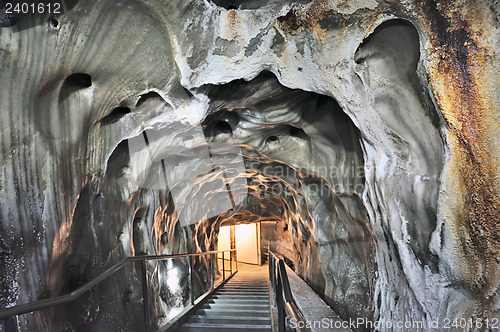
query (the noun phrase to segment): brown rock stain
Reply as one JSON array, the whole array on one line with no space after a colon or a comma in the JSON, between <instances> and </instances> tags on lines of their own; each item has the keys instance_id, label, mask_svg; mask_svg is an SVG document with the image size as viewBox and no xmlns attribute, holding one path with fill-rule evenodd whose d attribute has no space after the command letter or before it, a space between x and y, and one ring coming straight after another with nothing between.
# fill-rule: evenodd
<instances>
[{"instance_id":1,"label":"brown rock stain","mask_svg":"<svg viewBox=\"0 0 500 332\"><path fill-rule=\"evenodd\" d=\"M229 10L227 14L228 15L229 27L233 35L236 35L238 32L238 28L239 22L237 18L237 12L234 10Z\"/></svg>"},{"instance_id":2,"label":"brown rock stain","mask_svg":"<svg viewBox=\"0 0 500 332\"><path fill-rule=\"evenodd\" d=\"M325 14L331 9L327 0L314 0L302 10L296 7L291 8L287 14L278 18L278 22L280 22L283 31L293 34L297 34L306 29L321 39L325 37L326 31L320 26L319 22L325 18Z\"/></svg>"},{"instance_id":3,"label":"brown rock stain","mask_svg":"<svg viewBox=\"0 0 500 332\"><path fill-rule=\"evenodd\" d=\"M494 108L483 94L484 88L481 82L481 70L488 62L487 50L471 37L472 33L467 21L476 21L473 17L464 18L444 5L438 5L432 0L416 0L417 7L421 9L425 16L429 31L429 41L435 50L433 62L430 69L431 82L436 99L448 126L453 158L457 169L451 171L461 176L454 181L460 181L465 191L461 194L463 208L456 226L457 236L465 253L471 255L466 259L469 265L467 274L473 291L481 293L483 298L487 298L497 291L496 286L500 278L500 198L495 189L496 162L490 151L489 143L493 138L488 137L487 126L492 125L486 120L495 118ZM484 302L481 309L486 309Z\"/></svg>"},{"instance_id":4,"label":"brown rock stain","mask_svg":"<svg viewBox=\"0 0 500 332\"><path fill-rule=\"evenodd\" d=\"M350 1L348 0L343 0L345 1L341 1L337 6L337 8L341 9L342 10L349 10L351 8Z\"/></svg>"},{"instance_id":5,"label":"brown rock stain","mask_svg":"<svg viewBox=\"0 0 500 332\"><path fill-rule=\"evenodd\" d=\"M362 38L361 37L361 41L365 40L375 29L377 27L376 24L377 21L380 15L380 11L381 10L377 9L372 19L370 24L366 30L366 31Z\"/></svg>"}]
</instances>

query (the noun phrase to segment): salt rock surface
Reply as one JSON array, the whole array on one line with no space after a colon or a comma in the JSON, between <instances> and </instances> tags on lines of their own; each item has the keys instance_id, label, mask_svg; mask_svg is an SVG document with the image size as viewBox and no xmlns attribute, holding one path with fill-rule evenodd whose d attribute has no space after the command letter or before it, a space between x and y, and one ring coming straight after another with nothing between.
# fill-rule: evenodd
<instances>
[{"instance_id":1,"label":"salt rock surface","mask_svg":"<svg viewBox=\"0 0 500 332\"><path fill-rule=\"evenodd\" d=\"M0 189L1 304L3 308L71 292L126 256L145 254L172 254L215 249L219 225L273 220L286 229L291 242L285 244L297 271L342 317L391 322L425 322L415 330L432 330L431 323L467 319L469 330L488 330L476 322L500 318L500 140L499 38L499 2L482 0L441 2L431 0L397 1L278 0L90 1L69 2L61 15L2 16L0 32L0 122L1 126ZM19 317L23 330L99 330L111 326L130 331L142 329L140 273L131 267L69 306ZM188 303L189 293L205 290L207 260L196 261L197 281L193 290L187 284L188 263L181 260L148 264L153 325L160 325Z\"/></svg>"}]
</instances>

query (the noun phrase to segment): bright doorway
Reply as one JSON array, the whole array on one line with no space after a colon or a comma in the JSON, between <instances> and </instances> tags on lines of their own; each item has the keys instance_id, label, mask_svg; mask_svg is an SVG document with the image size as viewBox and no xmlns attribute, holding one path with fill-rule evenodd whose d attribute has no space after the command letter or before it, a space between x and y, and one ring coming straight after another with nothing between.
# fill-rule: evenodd
<instances>
[{"instance_id":1,"label":"bright doorway","mask_svg":"<svg viewBox=\"0 0 500 332\"><path fill-rule=\"evenodd\" d=\"M220 228L218 240L218 250L227 250L233 248L237 249L237 261L240 262L260 265L261 261L261 240L260 223L253 223L249 224L244 224L227 226L223 226ZM230 241L232 237L234 240Z\"/></svg>"}]
</instances>

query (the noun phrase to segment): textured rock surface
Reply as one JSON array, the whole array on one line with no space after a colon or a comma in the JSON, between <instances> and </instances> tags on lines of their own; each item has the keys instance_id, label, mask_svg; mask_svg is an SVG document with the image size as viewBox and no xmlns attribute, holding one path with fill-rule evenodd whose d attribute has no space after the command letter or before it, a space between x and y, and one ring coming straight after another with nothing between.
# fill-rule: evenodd
<instances>
[{"instance_id":1,"label":"textured rock surface","mask_svg":"<svg viewBox=\"0 0 500 332\"><path fill-rule=\"evenodd\" d=\"M500 179L499 60L496 52L499 48L499 1L335 1L222 1L195 0L189 1L72 1L62 16L34 15L14 18L12 26L0 28L0 123L1 127L0 188L0 241L1 307L5 307L66 293L127 255L175 253L215 248L219 224L266 220L278 220L291 237L296 269L343 318L355 317L396 322L498 318L500 314ZM111 324L122 330L140 329L140 278L132 268L71 306L25 316L21 324L46 329L104 329ZM172 308L183 308L190 292L186 283L186 261L150 265L150 281L155 324L172 315ZM199 261L197 291L203 287L205 261ZM3 26L10 19L2 14Z\"/></svg>"}]
</instances>

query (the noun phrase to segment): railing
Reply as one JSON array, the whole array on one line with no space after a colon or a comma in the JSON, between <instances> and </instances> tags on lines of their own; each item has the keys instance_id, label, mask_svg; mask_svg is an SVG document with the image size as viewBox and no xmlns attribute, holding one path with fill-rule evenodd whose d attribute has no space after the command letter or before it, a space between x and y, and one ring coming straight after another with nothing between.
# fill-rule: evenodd
<instances>
[{"instance_id":1,"label":"railing","mask_svg":"<svg viewBox=\"0 0 500 332\"><path fill-rule=\"evenodd\" d=\"M306 325L302 314L296 304L291 291L287 274L284 261L281 255L278 255L269 250L268 258L269 266L269 277L273 292L273 305L277 308L278 318L278 332L285 332L286 328L285 317L285 307L289 316L295 320L296 330L300 332L307 332Z\"/></svg>"},{"instance_id":2,"label":"railing","mask_svg":"<svg viewBox=\"0 0 500 332\"><path fill-rule=\"evenodd\" d=\"M91 281L80 287L68 294L60 296L19 305L12 307L0 310L0 320L3 320L5 332L13 332L18 331L18 315L24 314L52 307L59 305L71 303L95 286L99 284L120 270L129 263L137 262L141 263L142 284L144 327L146 332L150 330L149 305L147 286L147 266L146 261L153 261L189 257L190 295L191 306L196 301L194 291L193 256L199 256L210 255L210 273L211 285L210 289L207 293L213 290L215 281L214 258L219 259L219 254L222 254L222 278L221 283L226 280L226 271L231 272L227 277L231 277L233 273L232 268L232 252L236 252L236 248L231 250L213 251L188 254L148 256L135 256L126 258L112 266ZM225 253L229 251L229 270L226 270L225 261ZM237 272L237 263L235 258L236 263L235 272Z\"/></svg>"}]
</instances>

